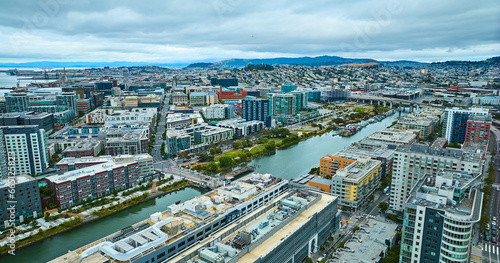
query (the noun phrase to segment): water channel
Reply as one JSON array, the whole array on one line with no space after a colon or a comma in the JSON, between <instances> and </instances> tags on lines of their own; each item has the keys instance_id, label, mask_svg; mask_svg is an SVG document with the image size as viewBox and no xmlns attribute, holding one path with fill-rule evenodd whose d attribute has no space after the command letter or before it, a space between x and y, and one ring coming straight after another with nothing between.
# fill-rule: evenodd
<instances>
[{"instance_id":1,"label":"water channel","mask_svg":"<svg viewBox=\"0 0 500 263\"><path fill-rule=\"evenodd\" d=\"M16 256L9 256L0 258L0 262L5 263L34 262L46 262L66 253L67 251L76 249L146 218L151 214L158 211L164 211L169 205L179 201L183 202L201 194L199 190L189 188L157 198L84 226L62 233L16 252ZM275 155L263 157L252 161L250 165L257 166L256 171L262 173L269 173L277 177L289 180L309 171L313 167L318 167L320 158L327 154L332 154L369 135L385 128L395 121L398 115L395 114L379 122L368 125L352 137L332 136L332 132L303 141L284 150L277 151Z\"/></svg>"}]
</instances>

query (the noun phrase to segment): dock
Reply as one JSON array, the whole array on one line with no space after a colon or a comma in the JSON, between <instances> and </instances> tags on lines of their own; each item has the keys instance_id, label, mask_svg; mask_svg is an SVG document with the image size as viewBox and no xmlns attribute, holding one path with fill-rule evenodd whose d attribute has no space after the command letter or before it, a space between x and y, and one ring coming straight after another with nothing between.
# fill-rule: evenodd
<instances>
[{"instance_id":1,"label":"dock","mask_svg":"<svg viewBox=\"0 0 500 263\"><path fill-rule=\"evenodd\" d=\"M255 170L255 167L251 166L246 166L244 167L239 169L231 172L227 174L226 173L226 178L231 180L232 181L238 178L238 177L247 173Z\"/></svg>"}]
</instances>

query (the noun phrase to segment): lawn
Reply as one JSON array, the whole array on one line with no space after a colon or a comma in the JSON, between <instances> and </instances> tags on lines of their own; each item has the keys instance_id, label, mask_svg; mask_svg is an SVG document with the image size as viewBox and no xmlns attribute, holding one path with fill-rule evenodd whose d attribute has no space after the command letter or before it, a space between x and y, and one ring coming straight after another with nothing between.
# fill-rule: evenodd
<instances>
[{"instance_id":1,"label":"lawn","mask_svg":"<svg viewBox=\"0 0 500 263\"><path fill-rule=\"evenodd\" d=\"M261 145L260 145L253 147L250 151L250 152L252 155L264 153L265 149L265 146Z\"/></svg>"},{"instance_id":2,"label":"lawn","mask_svg":"<svg viewBox=\"0 0 500 263\"><path fill-rule=\"evenodd\" d=\"M228 157L232 159L235 159L233 158L238 157L242 155L243 154L245 154L242 151L238 150L233 150L226 152L217 158L215 159L217 160L221 157Z\"/></svg>"}]
</instances>

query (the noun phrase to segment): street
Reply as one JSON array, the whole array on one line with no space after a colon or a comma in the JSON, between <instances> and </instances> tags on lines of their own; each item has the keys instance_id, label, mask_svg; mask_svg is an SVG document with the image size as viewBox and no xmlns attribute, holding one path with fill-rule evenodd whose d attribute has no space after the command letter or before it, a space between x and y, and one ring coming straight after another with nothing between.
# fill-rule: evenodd
<instances>
[{"instance_id":1,"label":"street","mask_svg":"<svg viewBox=\"0 0 500 263\"><path fill-rule=\"evenodd\" d=\"M499 216L500 206L500 191L496 190L500 188L500 178L499 174L500 164L500 157L498 155L492 156L492 161L494 162L495 178L492 188L491 195L488 204L488 208L482 214L486 213L489 217L490 221L489 226L489 231L484 231L488 233L488 240L486 240L485 233L479 233L478 244L478 248L482 249L482 262L500 262L500 248L498 243L498 230L495 219ZM500 141L500 131L496 128L492 126L491 131L488 150L490 152L497 151ZM481 262L481 258L474 255L471 258L477 262ZM487 176L488 162L485 162L485 176Z\"/></svg>"}]
</instances>

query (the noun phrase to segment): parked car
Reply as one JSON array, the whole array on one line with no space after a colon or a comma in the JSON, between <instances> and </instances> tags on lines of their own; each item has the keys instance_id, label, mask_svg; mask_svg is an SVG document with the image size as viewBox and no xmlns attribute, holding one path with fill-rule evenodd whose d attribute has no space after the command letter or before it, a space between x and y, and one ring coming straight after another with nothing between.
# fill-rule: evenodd
<instances>
[{"instance_id":1,"label":"parked car","mask_svg":"<svg viewBox=\"0 0 500 263\"><path fill-rule=\"evenodd\" d=\"M496 221L496 217L494 215L493 220L494 221Z\"/></svg>"},{"instance_id":2,"label":"parked car","mask_svg":"<svg viewBox=\"0 0 500 263\"><path fill-rule=\"evenodd\" d=\"M492 243L496 243L497 241L495 236L492 236L491 241L492 239Z\"/></svg>"},{"instance_id":3,"label":"parked car","mask_svg":"<svg viewBox=\"0 0 500 263\"><path fill-rule=\"evenodd\" d=\"M485 241L489 241L490 240L489 236L485 236L484 240L485 238Z\"/></svg>"},{"instance_id":4,"label":"parked car","mask_svg":"<svg viewBox=\"0 0 500 263\"><path fill-rule=\"evenodd\" d=\"M492 236L496 236L497 234L498 233L494 230L492 230L491 234L492 232Z\"/></svg>"},{"instance_id":5,"label":"parked car","mask_svg":"<svg viewBox=\"0 0 500 263\"><path fill-rule=\"evenodd\" d=\"M491 222L492 226L496 226L496 222L494 221Z\"/></svg>"},{"instance_id":6,"label":"parked car","mask_svg":"<svg viewBox=\"0 0 500 263\"><path fill-rule=\"evenodd\" d=\"M492 225L491 229L494 230L496 230L496 225Z\"/></svg>"}]
</instances>

